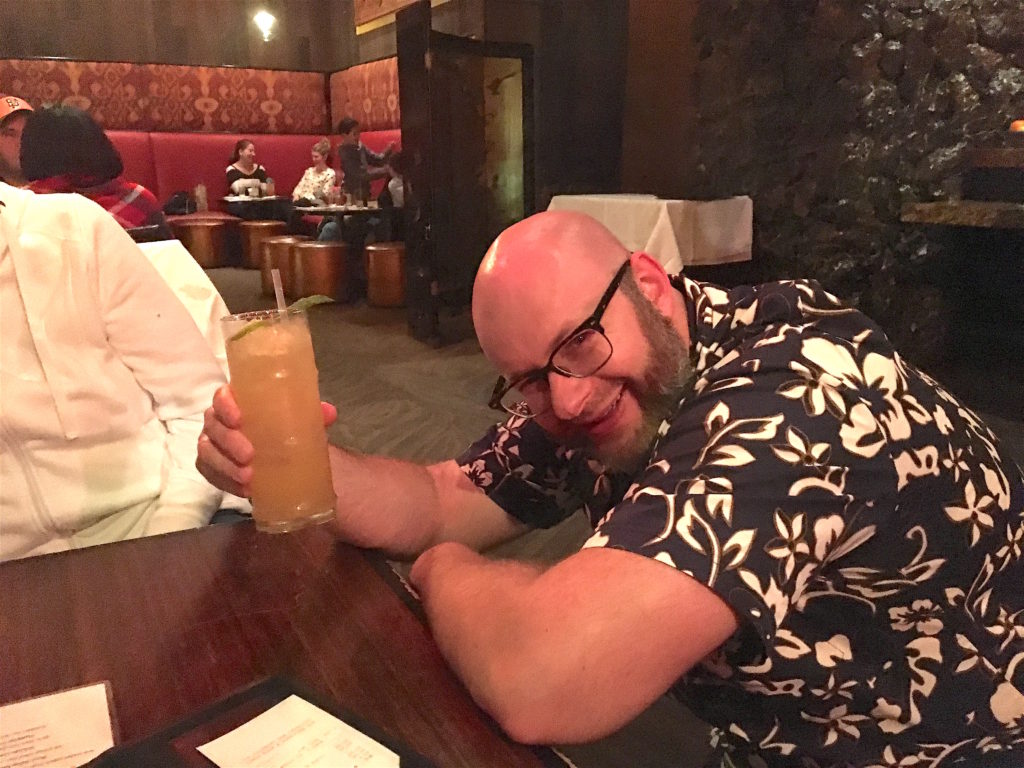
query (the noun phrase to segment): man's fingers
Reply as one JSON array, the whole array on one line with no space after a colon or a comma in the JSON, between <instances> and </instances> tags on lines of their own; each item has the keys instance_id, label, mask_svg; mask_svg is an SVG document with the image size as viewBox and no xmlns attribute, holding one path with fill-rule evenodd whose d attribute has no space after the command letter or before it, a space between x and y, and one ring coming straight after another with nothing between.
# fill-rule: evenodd
<instances>
[{"instance_id":1,"label":"man's fingers","mask_svg":"<svg viewBox=\"0 0 1024 768\"><path fill-rule=\"evenodd\" d=\"M241 424L241 412L233 395L230 385L226 384L218 388L213 399L213 408L218 420L222 422L225 426L235 429L239 428Z\"/></svg>"},{"instance_id":2,"label":"man's fingers","mask_svg":"<svg viewBox=\"0 0 1024 768\"><path fill-rule=\"evenodd\" d=\"M242 497L251 497L250 485L252 477L252 466L241 466L228 459L213 443L205 432L200 435L197 446L197 456L196 465L197 469L210 483L216 487Z\"/></svg>"},{"instance_id":3,"label":"man's fingers","mask_svg":"<svg viewBox=\"0 0 1024 768\"><path fill-rule=\"evenodd\" d=\"M240 430L227 426L222 422L213 408L208 408L204 413L204 424L203 433L209 440L215 448L237 465L246 465L252 462L254 454L253 446Z\"/></svg>"},{"instance_id":4,"label":"man's fingers","mask_svg":"<svg viewBox=\"0 0 1024 768\"><path fill-rule=\"evenodd\" d=\"M254 454L253 446L240 430L241 414L229 386L225 385L219 388L215 394L212 406L204 411L204 427L198 441L196 466L199 472L214 486L239 496L247 497L251 495L249 486L252 478L251 464Z\"/></svg>"}]
</instances>

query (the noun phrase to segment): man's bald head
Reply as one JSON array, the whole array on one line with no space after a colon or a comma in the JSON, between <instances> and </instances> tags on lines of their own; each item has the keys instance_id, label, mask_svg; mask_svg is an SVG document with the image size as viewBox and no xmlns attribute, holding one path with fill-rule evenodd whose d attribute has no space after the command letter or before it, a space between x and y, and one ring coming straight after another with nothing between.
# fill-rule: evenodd
<instances>
[{"instance_id":1,"label":"man's bald head","mask_svg":"<svg viewBox=\"0 0 1024 768\"><path fill-rule=\"evenodd\" d=\"M554 308L562 307L571 310L572 302L591 295L590 284L602 287L629 256L629 252L609 230L590 216L573 211L548 211L534 215L507 228L489 248L477 273L473 296L473 316L479 338L485 351L497 337L506 335L511 325L525 317L541 318L539 313L549 313Z\"/></svg>"}]
</instances>

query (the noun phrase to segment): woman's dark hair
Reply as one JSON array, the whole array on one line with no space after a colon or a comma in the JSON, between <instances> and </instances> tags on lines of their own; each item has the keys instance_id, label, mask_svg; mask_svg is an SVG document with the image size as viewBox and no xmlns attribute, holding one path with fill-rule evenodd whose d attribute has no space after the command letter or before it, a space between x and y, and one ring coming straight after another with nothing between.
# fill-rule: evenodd
<instances>
[{"instance_id":1,"label":"woman's dark hair","mask_svg":"<svg viewBox=\"0 0 1024 768\"><path fill-rule=\"evenodd\" d=\"M28 115L22 137L20 160L24 177L30 181L65 175L94 184L104 183L122 175L124 168L120 155L99 124L86 112L70 106L55 106L34 111Z\"/></svg>"},{"instance_id":2,"label":"woman's dark hair","mask_svg":"<svg viewBox=\"0 0 1024 768\"><path fill-rule=\"evenodd\" d=\"M237 141L234 147L230 162L233 164L239 160L240 156L240 152L248 146L253 144L252 140L242 139Z\"/></svg>"},{"instance_id":3,"label":"woman's dark hair","mask_svg":"<svg viewBox=\"0 0 1024 768\"><path fill-rule=\"evenodd\" d=\"M395 150L389 155L387 160L388 164L398 175L403 176L405 172L405 164L401 150Z\"/></svg>"}]
</instances>

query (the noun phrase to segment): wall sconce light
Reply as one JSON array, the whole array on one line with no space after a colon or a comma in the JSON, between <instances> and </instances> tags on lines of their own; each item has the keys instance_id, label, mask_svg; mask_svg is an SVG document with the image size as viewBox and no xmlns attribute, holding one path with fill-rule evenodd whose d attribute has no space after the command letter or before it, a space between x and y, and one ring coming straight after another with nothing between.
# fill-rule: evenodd
<instances>
[{"instance_id":1,"label":"wall sconce light","mask_svg":"<svg viewBox=\"0 0 1024 768\"><path fill-rule=\"evenodd\" d=\"M253 21L260 31L265 42L271 38L273 28L276 22L276 17L265 10L259 10L253 17Z\"/></svg>"}]
</instances>

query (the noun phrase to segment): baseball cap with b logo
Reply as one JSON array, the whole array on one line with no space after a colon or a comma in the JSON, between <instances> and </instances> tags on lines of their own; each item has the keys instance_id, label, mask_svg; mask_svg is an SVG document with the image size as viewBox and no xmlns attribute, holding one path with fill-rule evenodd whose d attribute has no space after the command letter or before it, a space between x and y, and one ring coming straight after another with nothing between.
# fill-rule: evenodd
<instances>
[{"instance_id":1,"label":"baseball cap with b logo","mask_svg":"<svg viewBox=\"0 0 1024 768\"><path fill-rule=\"evenodd\" d=\"M11 114L21 111L34 111L29 103L18 97L4 94L0 94L0 121L2 121Z\"/></svg>"}]
</instances>

